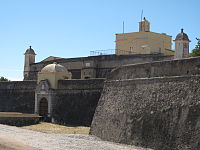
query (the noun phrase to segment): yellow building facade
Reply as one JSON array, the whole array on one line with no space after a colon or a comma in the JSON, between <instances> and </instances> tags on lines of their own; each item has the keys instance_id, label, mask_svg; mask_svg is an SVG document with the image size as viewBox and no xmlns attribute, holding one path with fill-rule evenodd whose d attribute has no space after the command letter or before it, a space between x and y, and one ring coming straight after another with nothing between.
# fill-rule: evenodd
<instances>
[{"instance_id":1,"label":"yellow building facade","mask_svg":"<svg viewBox=\"0 0 200 150\"><path fill-rule=\"evenodd\" d=\"M144 18L144 20L140 22L139 23L139 32L126 33L116 34L116 53L117 55L140 54L156 54L161 53L165 55L174 55L174 51L172 49L171 51L172 45L172 36L167 35L163 33L162 34L153 32L150 32L150 22L148 21Z\"/></svg>"},{"instance_id":2,"label":"yellow building facade","mask_svg":"<svg viewBox=\"0 0 200 150\"><path fill-rule=\"evenodd\" d=\"M44 67L41 71L41 72L38 73L38 78L37 82L39 85L40 81L44 80L48 80L49 83L51 88L53 89L57 89L58 87L58 80L62 80L71 79L72 77L72 76L71 72L67 72L69 71L63 66L56 63L52 63L54 64L50 64Z\"/></svg>"}]
</instances>

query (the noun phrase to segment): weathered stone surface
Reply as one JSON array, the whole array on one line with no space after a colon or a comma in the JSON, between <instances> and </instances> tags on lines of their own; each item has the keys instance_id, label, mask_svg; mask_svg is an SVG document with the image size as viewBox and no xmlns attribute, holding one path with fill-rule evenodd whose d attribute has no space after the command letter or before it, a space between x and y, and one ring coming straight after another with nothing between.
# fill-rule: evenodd
<instances>
[{"instance_id":1,"label":"weathered stone surface","mask_svg":"<svg viewBox=\"0 0 200 150\"><path fill-rule=\"evenodd\" d=\"M60 124L83 125L90 126L92 121L93 116L99 99L103 88L103 83L105 79L92 79L88 80L62 80L58 81L59 90L54 90L55 94L55 98L53 102L53 115L54 121ZM36 85L37 85L36 81L19 81L17 82L0 82L0 112L15 112L30 113L34 113L35 101L35 95Z\"/></svg>"},{"instance_id":2,"label":"weathered stone surface","mask_svg":"<svg viewBox=\"0 0 200 150\"><path fill-rule=\"evenodd\" d=\"M53 117L55 122L61 124L79 125L90 126L92 121L93 116L99 100L103 87L104 79L91 79L89 80L60 80L58 84L59 90L56 90L56 98L53 110Z\"/></svg>"},{"instance_id":3,"label":"weathered stone surface","mask_svg":"<svg viewBox=\"0 0 200 150\"><path fill-rule=\"evenodd\" d=\"M37 81L15 81L13 82L0 82L0 112L17 112L30 113L34 113L35 94L36 82Z\"/></svg>"},{"instance_id":4,"label":"weathered stone surface","mask_svg":"<svg viewBox=\"0 0 200 150\"><path fill-rule=\"evenodd\" d=\"M0 124L4 124L13 126L17 126L18 127L31 125L39 123L40 119L40 117L0 117Z\"/></svg>"},{"instance_id":5,"label":"weathered stone surface","mask_svg":"<svg viewBox=\"0 0 200 150\"><path fill-rule=\"evenodd\" d=\"M174 149L189 150L189 149L196 150L200 149L200 81L200 76L187 76L183 77L173 77L137 79L108 81L105 82L104 88L93 119L90 133L106 140L122 143L138 145L145 147L153 148L157 150L170 150Z\"/></svg>"},{"instance_id":6,"label":"weathered stone surface","mask_svg":"<svg viewBox=\"0 0 200 150\"><path fill-rule=\"evenodd\" d=\"M27 114L23 113L11 112L0 112L0 124L3 124L15 126L25 126L39 123L39 121L41 117L35 114Z\"/></svg>"},{"instance_id":7,"label":"weathered stone surface","mask_svg":"<svg viewBox=\"0 0 200 150\"><path fill-rule=\"evenodd\" d=\"M177 60L167 61L162 61L147 63L136 64L128 65L123 66L115 69L108 75L107 79L110 80L121 80L125 79L144 78L157 77L172 76L176 76L195 75L200 74L200 57L196 57L194 58L190 58Z\"/></svg>"},{"instance_id":8,"label":"weathered stone surface","mask_svg":"<svg viewBox=\"0 0 200 150\"><path fill-rule=\"evenodd\" d=\"M148 62L159 61L168 60L172 60L174 56L166 56L158 54L157 55L153 54L138 54L136 55L106 55L94 56L75 58L71 58L61 59L49 61L43 61L38 63L34 63L30 65L31 71L30 69L29 76L25 79L28 80L37 80L37 73L44 67L49 64L56 62L61 65L62 65L68 69L68 71L72 73L72 78L75 79L80 79L81 77L81 70L86 67L85 64L86 62L91 64L90 68L96 71L96 76L92 77L95 78L106 78L107 74L113 69L120 66L128 64L143 63Z\"/></svg>"}]
</instances>

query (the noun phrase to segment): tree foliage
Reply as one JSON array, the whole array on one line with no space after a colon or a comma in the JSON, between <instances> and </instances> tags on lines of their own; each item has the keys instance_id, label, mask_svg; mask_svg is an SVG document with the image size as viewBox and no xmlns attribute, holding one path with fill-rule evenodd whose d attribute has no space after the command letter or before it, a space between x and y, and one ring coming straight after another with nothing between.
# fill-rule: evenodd
<instances>
[{"instance_id":1,"label":"tree foliage","mask_svg":"<svg viewBox=\"0 0 200 150\"><path fill-rule=\"evenodd\" d=\"M196 56L200 56L200 39L197 38L198 41L196 46L195 49L193 49L191 54L190 55L194 57Z\"/></svg>"},{"instance_id":2,"label":"tree foliage","mask_svg":"<svg viewBox=\"0 0 200 150\"><path fill-rule=\"evenodd\" d=\"M8 79L4 77L0 77L0 82L3 81L10 81Z\"/></svg>"}]
</instances>

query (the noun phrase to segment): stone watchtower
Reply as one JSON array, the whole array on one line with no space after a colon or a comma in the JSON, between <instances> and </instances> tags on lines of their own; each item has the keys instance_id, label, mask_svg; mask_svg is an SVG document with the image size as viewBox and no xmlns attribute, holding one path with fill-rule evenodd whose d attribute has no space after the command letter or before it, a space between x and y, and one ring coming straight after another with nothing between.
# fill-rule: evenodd
<instances>
[{"instance_id":1,"label":"stone watchtower","mask_svg":"<svg viewBox=\"0 0 200 150\"><path fill-rule=\"evenodd\" d=\"M24 54L25 55L24 70L24 80L29 80L30 66L30 64L35 63L35 55L36 55L34 51L31 47L30 45L29 50L28 48Z\"/></svg>"},{"instance_id":2,"label":"stone watchtower","mask_svg":"<svg viewBox=\"0 0 200 150\"><path fill-rule=\"evenodd\" d=\"M146 20L145 16L144 19L140 22L139 23L139 32L150 32L150 22L147 20Z\"/></svg>"},{"instance_id":3,"label":"stone watchtower","mask_svg":"<svg viewBox=\"0 0 200 150\"><path fill-rule=\"evenodd\" d=\"M174 39L175 43L175 54L174 58L176 59L180 59L189 57L189 44L191 41L189 39L187 34L183 32L183 29L181 29L181 33L180 33L177 35L175 41Z\"/></svg>"}]
</instances>

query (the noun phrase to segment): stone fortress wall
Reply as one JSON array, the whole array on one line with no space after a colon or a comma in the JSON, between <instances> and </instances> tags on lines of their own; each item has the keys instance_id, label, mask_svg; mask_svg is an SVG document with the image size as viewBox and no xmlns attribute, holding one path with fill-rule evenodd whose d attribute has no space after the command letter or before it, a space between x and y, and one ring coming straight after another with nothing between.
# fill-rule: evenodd
<instances>
[{"instance_id":1,"label":"stone fortress wall","mask_svg":"<svg viewBox=\"0 0 200 150\"><path fill-rule=\"evenodd\" d=\"M200 146L200 108L199 103L200 93L199 89L200 85L200 57L187 59L189 52L189 41L188 35L182 31L176 36L175 43L175 55L171 48L171 37L168 36L167 44L161 48L161 42L165 40L159 38L151 40L156 34L149 36L150 40L145 40L150 31L150 23L146 29L145 25L146 21L144 17L144 24L141 22L140 30L142 38L132 38L128 37L128 40L121 39L115 41L121 46L128 46L123 54L116 51L116 55L105 55L66 59L51 56L41 62L35 63L35 52L31 47L25 51L24 81L18 82L0 82L0 111L13 111L29 113L33 113L35 104L35 113L50 118L54 122L61 124L82 125L90 126L92 121L92 124L90 133L106 140L129 144L140 145L158 150L185 149L198 149ZM51 78L43 77L40 81L37 77L38 73L55 76ZM72 72L72 78L65 78L64 74ZM48 65L52 66L47 70L46 74L41 70ZM58 77L63 80L51 79L60 73L64 73ZM61 67L54 67L56 63ZM54 82L56 86L49 85ZM172 60L175 58L181 60ZM137 44L141 45L136 48ZM134 52L137 49L138 53ZM35 81L38 80L38 85ZM129 44L122 44L127 42Z\"/></svg>"},{"instance_id":2,"label":"stone fortress wall","mask_svg":"<svg viewBox=\"0 0 200 150\"><path fill-rule=\"evenodd\" d=\"M140 54L136 55L106 55L94 56L77 58L61 59L54 60L48 61L42 61L38 63L34 63L30 65L29 77L25 80L37 80L37 75L39 71L47 65L56 62L61 65L65 67L68 71L72 73L72 79L83 79L88 76L88 77L93 78L105 78L110 71L115 68L123 65L130 64L140 63L158 61L168 60L172 60L174 56L165 56L161 54L156 54L158 55L152 54Z\"/></svg>"},{"instance_id":3,"label":"stone fortress wall","mask_svg":"<svg viewBox=\"0 0 200 150\"><path fill-rule=\"evenodd\" d=\"M35 81L14 81L12 82L0 82L0 112L15 112L30 113L34 113L35 94L35 89L37 85L37 82Z\"/></svg>"},{"instance_id":4,"label":"stone fortress wall","mask_svg":"<svg viewBox=\"0 0 200 150\"><path fill-rule=\"evenodd\" d=\"M122 66L112 70L112 71L107 77L108 80L121 80L125 79L144 78L159 77L172 76L176 76L193 75L200 74L200 57L195 57L197 58L176 59L178 60L168 61L159 61L148 63L133 64L127 65Z\"/></svg>"},{"instance_id":5,"label":"stone fortress wall","mask_svg":"<svg viewBox=\"0 0 200 150\"><path fill-rule=\"evenodd\" d=\"M105 79L89 79L85 80L59 80L58 83L58 89L56 92L56 98L55 105L53 113L54 122L61 124L82 125L86 126L90 126L92 121L93 116L103 89L103 84Z\"/></svg>"},{"instance_id":6,"label":"stone fortress wall","mask_svg":"<svg viewBox=\"0 0 200 150\"><path fill-rule=\"evenodd\" d=\"M189 149L199 149L200 145L200 107L199 103L200 93L200 78L199 71L200 57L194 58L161 62L157 62L125 66L114 70L104 84L104 88L94 116L91 128L90 133L99 137L105 140L128 144L140 145L144 147L154 148L156 150Z\"/></svg>"},{"instance_id":7,"label":"stone fortress wall","mask_svg":"<svg viewBox=\"0 0 200 150\"><path fill-rule=\"evenodd\" d=\"M183 149L197 149L200 144L200 115L199 96L200 78L199 72L200 64L200 57L192 58L177 60L128 65L123 66L115 69L108 75L106 82L105 79L63 80L58 80L58 89L55 89L56 93L56 99L53 111L53 121L60 124L83 125L90 126L92 120L92 124L90 133L106 140L128 144L141 145L145 147L149 147L160 150ZM37 85L36 81L23 81L19 82L0 82L0 111L13 111L29 113L34 113L35 89ZM95 116L93 117L95 111Z\"/></svg>"},{"instance_id":8,"label":"stone fortress wall","mask_svg":"<svg viewBox=\"0 0 200 150\"><path fill-rule=\"evenodd\" d=\"M55 99L53 111L53 121L62 124L83 125L90 126L92 121L93 116L99 99L103 88L104 79L98 77L105 77L114 67L126 64L142 62L149 62L161 60L168 60L172 59L172 56L154 55L124 55L120 56L114 55L103 55L101 56L96 56L79 58L61 59L55 60L60 64L68 68L69 71L71 71L75 78L81 78L81 73L86 69L95 69L96 74L95 79L85 80L76 79L70 80L60 80L58 83L58 89L55 90ZM0 111L4 111L30 113L34 113L35 101L35 92L37 84L33 79L37 79L37 73L45 66L54 62L55 61L41 61L43 62L35 63L31 64L30 76L32 81L6 82L0 82ZM90 63L91 67L86 67L85 63Z\"/></svg>"},{"instance_id":9,"label":"stone fortress wall","mask_svg":"<svg viewBox=\"0 0 200 150\"><path fill-rule=\"evenodd\" d=\"M100 97L103 86L104 79L91 79L89 80L60 80L58 83L59 88L56 92L56 100L54 108L54 115L53 117L55 122L60 124L83 125L90 126L98 101ZM30 113L34 113L35 103L35 93L37 82L35 81L15 81L11 82L0 82L0 112L15 112Z\"/></svg>"}]
</instances>

